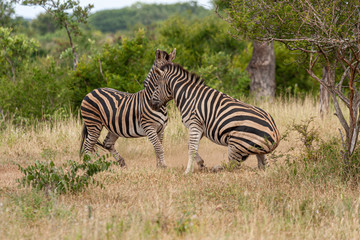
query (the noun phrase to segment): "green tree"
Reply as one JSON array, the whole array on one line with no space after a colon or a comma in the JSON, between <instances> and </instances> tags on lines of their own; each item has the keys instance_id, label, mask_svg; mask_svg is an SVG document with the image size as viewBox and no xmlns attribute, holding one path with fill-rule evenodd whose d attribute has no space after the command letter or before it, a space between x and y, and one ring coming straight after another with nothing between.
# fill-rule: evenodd
<instances>
[{"instance_id":1,"label":"green tree","mask_svg":"<svg viewBox=\"0 0 360 240\"><path fill-rule=\"evenodd\" d=\"M86 94L96 88L103 87L108 87L116 89L120 91L129 92L133 93L143 89L142 83L152 66L155 52L157 48L150 45L148 39L146 38L144 30L138 30L134 38L122 38L119 42L112 44L105 44L103 48L97 53L81 58L79 62L78 67L74 72L72 76L69 80L68 86L72 92L71 96L72 104L75 108L79 107L82 100Z\"/></svg>"},{"instance_id":2,"label":"green tree","mask_svg":"<svg viewBox=\"0 0 360 240\"><path fill-rule=\"evenodd\" d=\"M15 13L14 7L12 2L10 1L4 0L0 0L0 26L3 27L11 27L13 22L13 16Z\"/></svg>"},{"instance_id":3,"label":"green tree","mask_svg":"<svg viewBox=\"0 0 360 240\"><path fill-rule=\"evenodd\" d=\"M177 61L183 66L188 69L199 74L205 78L207 84L219 90L235 96L239 97L249 92L249 78L245 71L246 65L251 55L248 54L248 43L237 41L230 36L227 32L229 30L228 25L213 15L193 21L177 16L171 18L167 21L163 23L159 31L160 36L158 40L160 46L164 46L177 49Z\"/></svg>"},{"instance_id":4,"label":"green tree","mask_svg":"<svg viewBox=\"0 0 360 240\"><path fill-rule=\"evenodd\" d=\"M9 81L5 78L0 78L0 105L4 112L9 114L17 123L33 123L29 120L37 119L46 120L50 120L55 113L64 115L69 104L69 92L64 83L66 78L68 80L68 71L57 64L52 57L38 59L37 62L29 63L22 71L18 73L18 78L16 82Z\"/></svg>"},{"instance_id":5,"label":"green tree","mask_svg":"<svg viewBox=\"0 0 360 240\"><path fill-rule=\"evenodd\" d=\"M80 23L87 23L88 16L90 11L93 7L92 3L82 8L79 4L80 4L78 0L65 0L61 1L45 0L22 0L24 1L17 0L17 2L20 2L25 5L37 5L43 7L49 15L50 15L54 18L57 24L65 29L67 33L72 51L73 59L73 69L76 69L78 62L78 57L75 45L73 41L73 35L78 35L81 33L80 28ZM68 12L69 10L73 12L70 15Z\"/></svg>"},{"instance_id":6,"label":"green tree","mask_svg":"<svg viewBox=\"0 0 360 240\"><path fill-rule=\"evenodd\" d=\"M57 29L58 31L59 27L52 16L53 15L47 14L49 13L38 14L37 18L31 21L31 26L34 30L42 35L46 34L47 33L54 33Z\"/></svg>"},{"instance_id":7,"label":"green tree","mask_svg":"<svg viewBox=\"0 0 360 240\"><path fill-rule=\"evenodd\" d=\"M276 68L276 74L277 96L285 93L288 94L300 96L310 93L313 95L317 94L319 90L319 86L318 82L311 77L306 71L304 67L300 64L302 55L286 48L286 46L278 42L275 42Z\"/></svg>"},{"instance_id":8,"label":"green tree","mask_svg":"<svg viewBox=\"0 0 360 240\"><path fill-rule=\"evenodd\" d=\"M7 74L11 78L14 83L16 79L16 69L20 67L20 66L24 67L31 56L36 50L38 46L38 42L32 39L28 39L25 35L19 34L15 34L17 35L12 34L12 29L0 27L0 63L2 67L0 71L1 75Z\"/></svg>"},{"instance_id":9,"label":"green tree","mask_svg":"<svg viewBox=\"0 0 360 240\"><path fill-rule=\"evenodd\" d=\"M252 1L238 0L232 0L225 11L227 15L223 16L233 27L233 35L238 36L244 36L250 39L262 41L278 41L284 43L289 49L301 51L305 55L303 59L308 61L307 72L328 91L334 103L336 114L345 132L346 138L343 142L344 151L343 158L345 165L349 167L349 158L354 152L359 133L359 123L360 91L359 87L360 73L360 6L358 0L343 1L339 0L322 1L308 0L291 1L287 0L274 1L270 0L256 0ZM314 71L315 67L326 68L326 76L322 77ZM343 102L349 112L349 116L347 120L339 103L338 98Z\"/></svg>"},{"instance_id":10,"label":"green tree","mask_svg":"<svg viewBox=\"0 0 360 240\"><path fill-rule=\"evenodd\" d=\"M275 98L276 86L276 79L275 77L276 73L275 69L276 69L275 55L274 42L261 42L254 40L253 43L253 50L252 57L250 60L246 69L249 74L251 80L250 87L250 92L254 95L259 99L263 97L271 99ZM217 6L217 10L220 6L221 9L227 9L231 7L231 1L217 0L219 1L214 1Z\"/></svg>"}]
</instances>

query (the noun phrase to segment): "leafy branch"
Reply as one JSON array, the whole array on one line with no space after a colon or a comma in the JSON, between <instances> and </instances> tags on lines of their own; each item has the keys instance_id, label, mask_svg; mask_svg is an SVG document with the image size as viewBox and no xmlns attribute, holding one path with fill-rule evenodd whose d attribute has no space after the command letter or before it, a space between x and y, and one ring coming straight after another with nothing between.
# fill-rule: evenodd
<instances>
[{"instance_id":1,"label":"leafy branch","mask_svg":"<svg viewBox=\"0 0 360 240\"><path fill-rule=\"evenodd\" d=\"M86 24L90 11L94 6L91 4L81 8L79 0L43 0L27 0L19 1L21 0L16 0L16 2L20 2L24 5L35 6L40 6L44 8L48 14L52 16L59 26L63 27L66 31L68 36L70 45L72 49L73 59L73 69L76 69L78 64L78 57L77 53L76 48L73 41L73 35L76 36L81 34L80 27L80 23ZM71 14L67 13L71 10Z\"/></svg>"},{"instance_id":2,"label":"leafy branch","mask_svg":"<svg viewBox=\"0 0 360 240\"><path fill-rule=\"evenodd\" d=\"M105 156L92 162L90 156L85 156L81 164L75 161L70 160L66 163L59 167L56 166L53 161L47 162L34 162L36 163L25 168L19 165L18 166L19 170L25 175L17 181L23 186L30 186L36 189L60 194L68 192L76 192L81 191L90 184L94 184L98 186L103 187L101 183L93 178L94 175L100 172L108 170L112 164L117 164L117 162L111 162L105 161Z\"/></svg>"}]
</instances>

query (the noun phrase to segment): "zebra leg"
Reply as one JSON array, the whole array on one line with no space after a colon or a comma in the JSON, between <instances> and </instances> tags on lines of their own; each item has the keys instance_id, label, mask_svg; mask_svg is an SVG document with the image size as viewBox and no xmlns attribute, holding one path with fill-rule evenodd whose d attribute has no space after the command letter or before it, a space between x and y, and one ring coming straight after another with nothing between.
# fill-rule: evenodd
<instances>
[{"instance_id":1,"label":"zebra leg","mask_svg":"<svg viewBox=\"0 0 360 240\"><path fill-rule=\"evenodd\" d=\"M202 169L206 169L205 164L204 166L204 161L198 153L195 154L195 159L197 163L199 168L202 170Z\"/></svg>"},{"instance_id":2,"label":"zebra leg","mask_svg":"<svg viewBox=\"0 0 360 240\"><path fill-rule=\"evenodd\" d=\"M164 132L162 128L162 132L161 130L157 135L158 135L158 138L161 144L163 144L163 134Z\"/></svg>"},{"instance_id":3,"label":"zebra leg","mask_svg":"<svg viewBox=\"0 0 360 240\"><path fill-rule=\"evenodd\" d=\"M229 140L228 151L228 159L231 166L236 167L240 166L240 163L248 158L248 155L243 153L239 148L238 144L235 144L237 143L231 141L231 139Z\"/></svg>"},{"instance_id":4,"label":"zebra leg","mask_svg":"<svg viewBox=\"0 0 360 240\"><path fill-rule=\"evenodd\" d=\"M196 152L195 157L195 159L197 163L200 170L202 170L206 169L205 164L204 166L204 161L201 157L198 152ZM189 150L189 146L188 144L188 148Z\"/></svg>"},{"instance_id":5,"label":"zebra leg","mask_svg":"<svg viewBox=\"0 0 360 240\"><path fill-rule=\"evenodd\" d=\"M201 138L203 134L201 128L194 124L190 126L189 131L189 141L188 145L189 149L189 158L187 166L185 173L186 174L192 173L194 160L198 156L198 148Z\"/></svg>"},{"instance_id":6,"label":"zebra leg","mask_svg":"<svg viewBox=\"0 0 360 240\"><path fill-rule=\"evenodd\" d=\"M84 143L84 151L86 155L92 156L95 154L98 156L96 152L95 153L95 148L94 148L97 142L100 135L102 129L102 125L96 126L98 125L95 125L88 127L85 125L87 129L87 134Z\"/></svg>"},{"instance_id":7,"label":"zebra leg","mask_svg":"<svg viewBox=\"0 0 360 240\"><path fill-rule=\"evenodd\" d=\"M264 170L268 167L269 167L269 164L266 158L265 154L260 154L256 155L258 162L258 168Z\"/></svg>"},{"instance_id":8,"label":"zebra leg","mask_svg":"<svg viewBox=\"0 0 360 240\"><path fill-rule=\"evenodd\" d=\"M115 134L109 131L103 143L104 148L110 152L114 157L116 161L120 164L121 167L126 167L126 164L124 158L120 156L120 154L116 151L115 146L114 147L116 141L118 138L119 137Z\"/></svg>"},{"instance_id":9,"label":"zebra leg","mask_svg":"<svg viewBox=\"0 0 360 240\"><path fill-rule=\"evenodd\" d=\"M149 127L145 129L144 129L151 143L153 144L155 151L157 162L157 167L162 168L166 168L166 166L164 158L164 151L162 143L162 132L160 139L154 128L150 127Z\"/></svg>"},{"instance_id":10,"label":"zebra leg","mask_svg":"<svg viewBox=\"0 0 360 240\"><path fill-rule=\"evenodd\" d=\"M161 148L163 149L158 152L160 153L159 156L157 166L159 167L166 168L166 166L164 158L164 153L163 142L164 128L162 128L162 130L156 135L158 135L158 139L160 143ZM161 151L162 151L162 155L161 155ZM160 157L161 156L162 156L162 158Z\"/></svg>"},{"instance_id":11,"label":"zebra leg","mask_svg":"<svg viewBox=\"0 0 360 240\"><path fill-rule=\"evenodd\" d=\"M238 148L233 144L229 144L228 149L228 157L230 165L235 167L240 166L240 163L244 160L247 158L244 159L244 156L242 156Z\"/></svg>"}]
</instances>

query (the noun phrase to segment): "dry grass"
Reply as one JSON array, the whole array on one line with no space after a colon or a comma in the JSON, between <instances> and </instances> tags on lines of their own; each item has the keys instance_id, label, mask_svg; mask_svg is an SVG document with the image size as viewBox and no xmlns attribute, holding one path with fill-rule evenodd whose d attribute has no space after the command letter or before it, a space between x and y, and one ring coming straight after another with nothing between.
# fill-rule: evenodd
<instances>
[{"instance_id":1,"label":"dry grass","mask_svg":"<svg viewBox=\"0 0 360 240\"><path fill-rule=\"evenodd\" d=\"M349 186L338 177L328 177L322 173L304 169L300 163L297 170L299 174L294 174L294 169L286 164L280 159L264 172L256 169L256 159L252 157L244 163L245 167L239 170L214 173L196 172L190 176L183 176L184 168L187 162L187 131L182 125L178 115L172 110L172 117L166 130L165 141L166 160L169 167L164 170L156 169L155 157L152 146L146 138L138 139L119 139L116 147L126 160L128 169L119 169L113 166L112 170L95 177L105 185L104 189L92 186L82 193L57 196L45 196L41 193L18 187L16 181L21 175L15 164L28 165L37 160L47 161L52 160L59 164L71 159L77 160L80 141L81 123L76 117L31 129L19 129L11 125L0 133L0 239L7 239L260 239L357 239L360 235L360 203L358 187ZM317 117L317 104L308 97L304 100L278 100L273 103L263 102L260 106L272 114L281 132L285 132L292 121L298 122L314 117L313 126L317 125L325 141L337 135L339 124L335 116L329 115L324 121ZM208 166L214 166L227 161L227 149L203 139L200 146L200 152ZM276 152L288 153L294 162L303 149L295 134L290 134L287 141L282 141Z\"/></svg>"}]
</instances>

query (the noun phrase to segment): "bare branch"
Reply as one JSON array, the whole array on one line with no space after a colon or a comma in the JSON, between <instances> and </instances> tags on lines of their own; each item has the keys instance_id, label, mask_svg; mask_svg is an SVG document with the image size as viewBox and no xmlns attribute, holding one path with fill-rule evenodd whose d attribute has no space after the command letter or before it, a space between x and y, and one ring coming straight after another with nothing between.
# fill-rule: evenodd
<instances>
[{"instance_id":1,"label":"bare branch","mask_svg":"<svg viewBox=\"0 0 360 240\"><path fill-rule=\"evenodd\" d=\"M108 80L104 74L103 75L102 67L102 63L99 57L98 61L99 63L99 67L100 73L102 76L106 81L107 83Z\"/></svg>"},{"instance_id":2,"label":"bare branch","mask_svg":"<svg viewBox=\"0 0 360 240\"><path fill-rule=\"evenodd\" d=\"M343 82L348 75L350 68L351 67L347 67L342 75L340 80L338 84L337 84L335 88L339 90L340 92L341 90L341 89Z\"/></svg>"},{"instance_id":3,"label":"bare branch","mask_svg":"<svg viewBox=\"0 0 360 240\"><path fill-rule=\"evenodd\" d=\"M346 146L342 133L340 129L338 129L339 131L342 142L343 148L346 149Z\"/></svg>"},{"instance_id":4,"label":"bare branch","mask_svg":"<svg viewBox=\"0 0 360 240\"><path fill-rule=\"evenodd\" d=\"M337 116L346 133L347 137L349 132L349 127L346 120L345 119L339 104L337 100L336 95L334 93L330 92L330 94L333 100L334 106L336 113L335 115Z\"/></svg>"}]
</instances>

